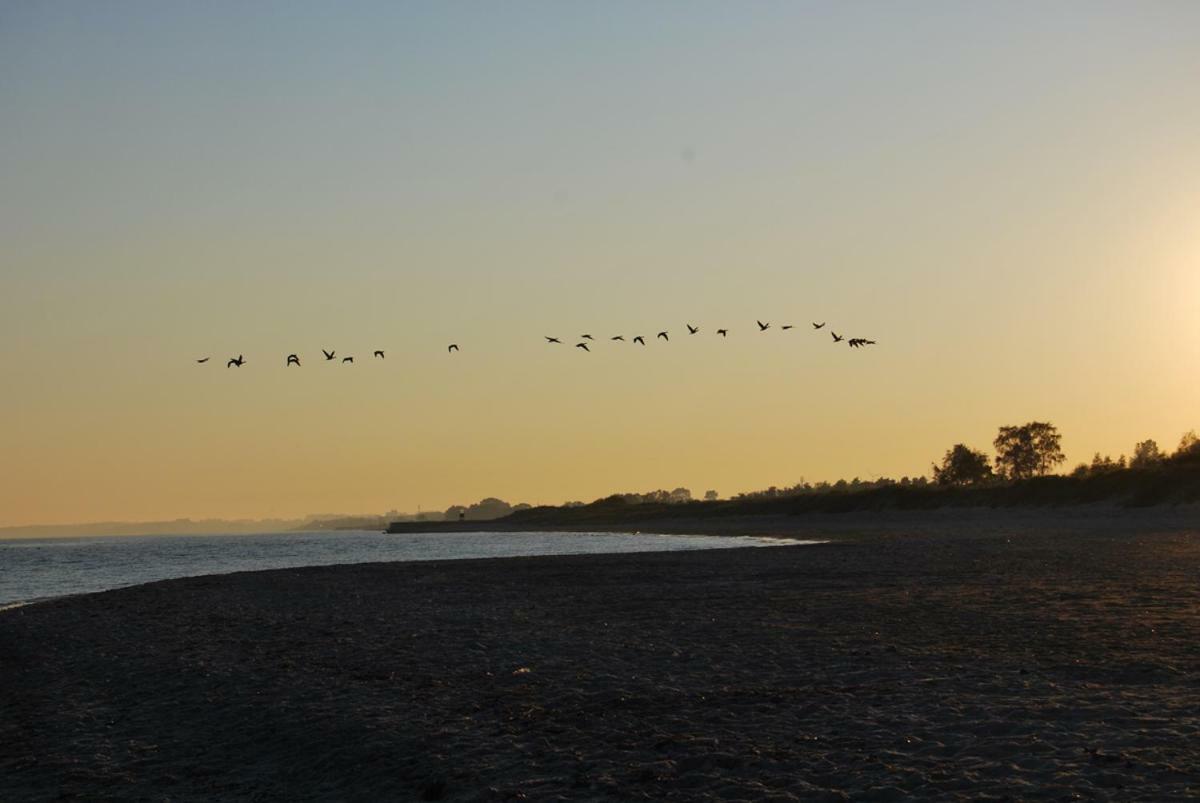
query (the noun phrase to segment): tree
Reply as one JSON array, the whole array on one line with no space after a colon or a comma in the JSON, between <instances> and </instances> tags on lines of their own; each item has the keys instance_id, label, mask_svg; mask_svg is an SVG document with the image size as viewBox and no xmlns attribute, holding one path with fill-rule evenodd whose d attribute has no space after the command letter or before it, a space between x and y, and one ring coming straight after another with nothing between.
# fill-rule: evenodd
<instances>
[{"instance_id":1,"label":"tree","mask_svg":"<svg viewBox=\"0 0 1200 803\"><path fill-rule=\"evenodd\" d=\"M997 454L995 461L997 473L1009 479L1020 479L1043 475L1065 460L1060 444L1061 436L1056 427L1050 423L1034 421L1020 426L1009 426L1001 427L994 443Z\"/></svg>"},{"instance_id":2,"label":"tree","mask_svg":"<svg viewBox=\"0 0 1200 803\"><path fill-rule=\"evenodd\" d=\"M1200 457L1200 439L1194 430L1190 430L1182 436L1178 448L1172 457L1176 460L1192 461Z\"/></svg>"},{"instance_id":3,"label":"tree","mask_svg":"<svg viewBox=\"0 0 1200 803\"><path fill-rule=\"evenodd\" d=\"M988 456L983 452L974 450L960 443L946 452L940 466L933 465L933 480L940 485L967 485L983 481L993 476Z\"/></svg>"},{"instance_id":4,"label":"tree","mask_svg":"<svg viewBox=\"0 0 1200 803\"><path fill-rule=\"evenodd\" d=\"M717 490L707 490L704 495L704 501L714 501L718 500L719 496Z\"/></svg>"},{"instance_id":5,"label":"tree","mask_svg":"<svg viewBox=\"0 0 1200 803\"><path fill-rule=\"evenodd\" d=\"M1118 462L1114 462L1111 457L1107 455L1103 456L1098 452L1095 453L1091 464L1089 468L1089 473L1093 474L1097 474L1114 471L1125 467L1125 459L1123 455Z\"/></svg>"},{"instance_id":6,"label":"tree","mask_svg":"<svg viewBox=\"0 0 1200 803\"><path fill-rule=\"evenodd\" d=\"M1164 456L1156 442L1152 438L1136 444L1133 455L1130 461L1130 467L1135 468L1145 468L1153 466L1161 462Z\"/></svg>"}]
</instances>

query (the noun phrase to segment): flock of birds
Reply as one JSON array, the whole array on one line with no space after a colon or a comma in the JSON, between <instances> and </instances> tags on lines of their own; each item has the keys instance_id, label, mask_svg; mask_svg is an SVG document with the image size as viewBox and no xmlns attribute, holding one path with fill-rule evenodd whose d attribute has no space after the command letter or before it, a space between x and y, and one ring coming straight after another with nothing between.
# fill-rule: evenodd
<instances>
[{"instance_id":1,"label":"flock of birds","mask_svg":"<svg viewBox=\"0 0 1200 803\"><path fill-rule=\"evenodd\" d=\"M834 343L846 342L850 348L859 348L877 344L874 340L858 337L848 339L830 329L830 334ZM590 334L582 334L574 347L590 353L589 341L595 342L595 338ZM295 366L300 367L301 363L298 355L294 353L286 356L286 367ZM244 356L240 354L235 358L228 359L227 367L240 367L245 364ZM325 361L337 360L336 351L322 349ZM688 323L686 327L689 335L693 336L700 333L700 327ZM669 343L670 337L669 329L657 333L656 338ZM759 333L764 332L771 328L771 324L756 320ZM563 344L562 340L557 337L543 336L547 344ZM645 335L632 336L632 342L644 346L646 345ZM825 322L811 322L812 330L820 330L826 327ZM378 349L373 352L374 359L385 359L385 351ZM457 343L450 343L447 348L448 353L461 351ZM344 364L354 364L354 356L343 356L340 362ZM729 330L724 328L714 330L716 334L724 338L728 336ZM624 342L626 338L621 334L608 338L612 341ZM779 326L780 330L789 330L795 328L793 323ZM206 356L195 361L201 364L208 363L211 358Z\"/></svg>"}]
</instances>

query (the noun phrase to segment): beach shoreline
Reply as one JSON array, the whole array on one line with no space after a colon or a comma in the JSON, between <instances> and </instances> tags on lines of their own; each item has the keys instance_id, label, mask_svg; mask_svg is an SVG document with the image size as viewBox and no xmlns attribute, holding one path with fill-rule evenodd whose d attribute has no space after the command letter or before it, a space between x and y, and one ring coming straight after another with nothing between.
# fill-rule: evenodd
<instances>
[{"instance_id":1,"label":"beach shoreline","mask_svg":"<svg viewBox=\"0 0 1200 803\"><path fill-rule=\"evenodd\" d=\"M7 611L0 620L0 795L6 799L576 799L777 800L1047 798L1168 800L1200 793L1200 659L1193 640L1200 629L1200 531L1180 512L1111 520L1101 515L993 517L991 525L892 516L821 546L344 565L186 578L55 600Z\"/></svg>"},{"instance_id":2,"label":"beach shoreline","mask_svg":"<svg viewBox=\"0 0 1200 803\"><path fill-rule=\"evenodd\" d=\"M725 536L751 535L760 537L837 538L871 537L909 533L971 534L1000 532L1005 530L1117 532L1186 531L1200 523L1200 504L1188 504L1133 507L1102 503L1085 505L989 507L949 506L924 510L889 509L824 513L817 512L714 516L687 515L686 506L669 515L609 522L602 519L580 522L570 520L535 522L505 520L397 522L385 534L480 532L631 532Z\"/></svg>"}]
</instances>

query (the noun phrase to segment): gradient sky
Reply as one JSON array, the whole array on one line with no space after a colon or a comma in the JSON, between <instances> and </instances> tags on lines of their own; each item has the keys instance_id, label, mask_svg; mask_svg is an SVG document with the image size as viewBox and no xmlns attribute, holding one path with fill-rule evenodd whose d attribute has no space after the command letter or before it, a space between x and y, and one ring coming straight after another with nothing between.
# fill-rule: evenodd
<instances>
[{"instance_id":1,"label":"gradient sky","mask_svg":"<svg viewBox=\"0 0 1200 803\"><path fill-rule=\"evenodd\" d=\"M434 509L491 495L536 504L681 485L725 494L806 480L922 474L955 441L989 449L997 427L1039 418L1059 425L1070 465L1151 437L1170 447L1200 416L1200 3L1080 2L587 3L3 2L0 17L0 524ZM670 346L598 345L590 355L569 347L578 334L649 334L670 328ZM880 345L854 352L807 328L812 319ZM322 346L359 357L353 368L319 361ZM754 318L798 325L792 332L754 333ZM284 369L288 352L301 352L303 369ZM248 359L240 371L223 367L238 352Z\"/></svg>"}]
</instances>

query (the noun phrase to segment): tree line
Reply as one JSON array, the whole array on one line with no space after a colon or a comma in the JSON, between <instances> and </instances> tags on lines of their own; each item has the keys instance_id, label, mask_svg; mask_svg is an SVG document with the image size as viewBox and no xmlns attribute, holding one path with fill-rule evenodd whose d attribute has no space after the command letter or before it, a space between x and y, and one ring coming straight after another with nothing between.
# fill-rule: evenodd
<instances>
[{"instance_id":1,"label":"tree line","mask_svg":"<svg viewBox=\"0 0 1200 803\"><path fill-rule=\"evenodd\" d=\"M975 485L998 481L1014 481L1047 475L1067 460L1061 449L1061 435L1053 423L1033 421L1019 426L1002 426L993 443L996 454L993 459L983 452L960 443L947 450L941 462L932 466L933 481L939 485L954 486ZM1165 453L1153 438L1136 443L1131 458L1122 455L1116 460L1096 453L1091 463L1079 463L1069 475L1080 478L1127 469L1145 469L1200 461L1200 437L1192 430L1183 435L1174 453Z\"/></svg>"},{"instance_id":2,"label":"tree line","mask_svg":"<svg viewBox=\"0 0 1200 803\"><path fill-rule=\"evenodd\" d=\"M722 503L715 489L703 493L703 502L736 507L788 504L787 499L799 500L803 505L818 504L820 498L838 499L862 491L914 502L929 496L930 503L941 497L936 488L990 488L987 493L1021 490L1014 483L1050 475L1066 461L1058 428L1049 422L1033 421L1020 425L1000 426L993 441L994 457L959 442L946 451L940 463L932 464L931 476L845 480L811 483L802 481L795 484L736 494ZM1160 475L1143 470L1183 468L1188 477L1200 466L1200 436L1192 430L1184 434L1174 452L1165 452L1152 438L1136 443L1130 457L1122 455L1115 460L1097 453L1090 463L1081 463L1065 476L1058 474L1058 482L1093 481L1124 471L1143 472L1137 495L1152 500L1164 494L1193 498L1200 490L1189 486L1183 490L1153 479ZM578 511L579 515L645 506L656 506L665 510L692 506L699 502L686 487L669 490L662 489L643 493L617 493L586 504L577 500L557 506L533 508L525 504L513 505L493 497L468 506L454 505L444 512L447 521L498 519L515 513L529 519L540 511ZM1119 485L1087 492L1118 492L1130 484L1114 476ZM1070 497L1068 492L1059 488L1056 493Z\"/></svg>"}]
</instances>

